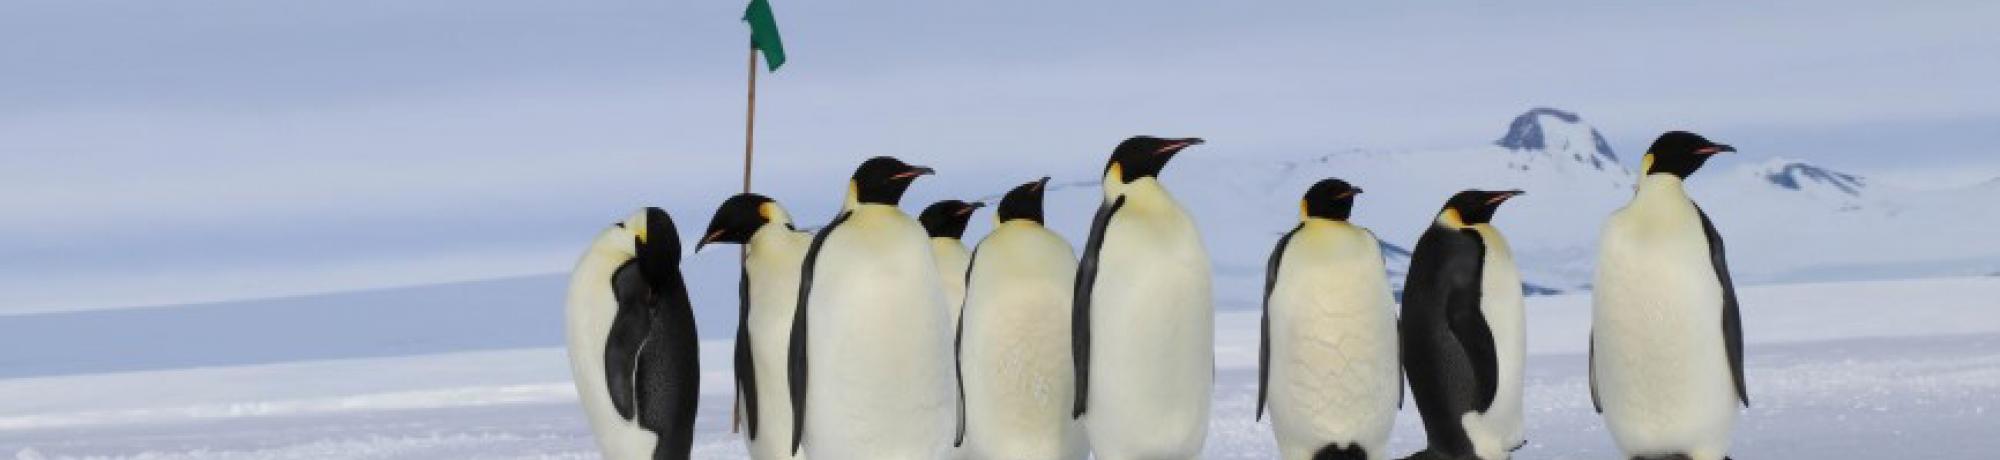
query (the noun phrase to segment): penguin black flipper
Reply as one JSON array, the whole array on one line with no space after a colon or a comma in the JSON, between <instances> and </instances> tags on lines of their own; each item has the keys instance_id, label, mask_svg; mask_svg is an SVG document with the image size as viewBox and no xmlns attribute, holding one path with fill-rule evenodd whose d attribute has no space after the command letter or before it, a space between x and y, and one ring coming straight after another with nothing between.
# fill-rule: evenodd
<instances>
[{"instance_id":1,"label":"penguin black flipper","mask_svg":"<svg viewBox=\"0 0 2000 460\"><path fill-rule=\"evenodd\" d=\"M1464 238L1472 247L1448 263L1466 265L1458 269L1447 271L1448 277L1444 281L1447 291L1445 310L1449 328L1468 359L1475 378L1477 409L1482 412L1487 411L1497 395L1498 371L1497 355L1492 332L1481 308L1483 269L1484 242L1472 231L1466 229Z\"/></svg>"},{"instance_id":2,"label":"penguin black flipper","mask_svg":"<svg viewBox=\"0 0 2000 460\"><path fill-rule=\"evenodd\" d=\"M739 287L739 327L737 333L734 354L734 371L738 393L742 397L745 425L745 434L748 439L756 440L758 432L758 410L759 406L749 324L750 300L750 282L746 268L740 272Z\"/></svg>"},{"instance_id":3,"label":"penguin black flipper","mask_svg":"<svg viewBox=\"0 0 2000 460\"><path fill-rule=\"evenodd\" d=\"M614 297L618 304L618 308L608 332L604 348L604 367L606 387L613 406L623 420L635 419L635 369L640 351L647 337L652 311L648 304L654 296L635 259L622 264L614 273L611 281Z\"/></svg>"},{"instance_id":4,"label":"penguin black flipper","mask_svg":"<svg viewBox=\"0 0 2000 460\"><path fill-rule=\"evenodd\" d=\"M851 211L841 213L815 235L802 264L799 297L789 340L788 365L788 380L793 412L793 437L791 441L791 452L796 455L803 439L806 410L807 358L807 311L816 261L827 238L852 215Z\"/></svg>"},{"instance_id":5,"label":"penguin black flipper","mask_svg":"<svg viewBox=\"0 0 2000 460\"><path fill-rule=\"evenodd\" d=\"M964 325L964 313L962 307L955 326L954 347L954 367L958 389L958 425L953 447L962 447L967 429L966 400L964 385L962 357ZM968 297L972 289L971 276L971 270L975 267L979 249L976 245L968 260L965 276L965 291Z\"/></svg>"},{"instance_id":6,"label":"penguin black flipper","mask_svg":"<svg viewBox=\"0 0 2000 460\"><path fill-rule=\"evenodd\" d=\"M1300 224L1283 235L1276 244L1267 262L1266 279L1262 300L1263 304L1263 312L1260 323L1258 382L1258 393L1254 420L1260 420L1267 403L1270 354L1270 297L1278 277L1283 255L1293 237L1305 224Z\"/></svg>"},{"instance_id":7,"label":"penguin black flipper","mask_svg":"<svg viewBox=\"0 0 2000 460\"><path fill-rule=\"evenodd\" d=\"M652 457L656 460L688 458L691 448L699 398L700 371L697 333L691 306L683 280L676 276L655 286L655 294L647 306L652 310L648 334L638 356L636 367L635 404L638 409L638 425L656 434L658 440Z\"/></svg>"},{"instance_id":8,"label":"penguin black flipper","mask_svg":"<svg viewBox=\"0 0 2000 460\"><path fill-rule=\"evenodd\" d=\"M1723 239L1705 213L1696 205L1697 212L1701 219L1715 273L1719 281L1723 297L1723 333L1735 389L1743 406L1749 407L1743 368L1743 346L1741 317L1737 298L1730 273L1727 266Z\"/></svg>"},{"instance_id":9,"label":"penguin black flipper","mask_svg":"<svg viewBox=\"0 0 2000 460\"><path fill-rule=\"evenodd\" d=\"M1080 418L1086 411L1089 380L1090 338L1090 312L1092 291L1097 274L1099 257L1110 220L1125 202L1125 197L1120 196L1110 204L1101 205L1094 217L1084 253L1079 263L1073 301L1072 336L1073 363L1075 368L1076 390L1073 418Z\"/></svg>"},{"instance_id":10,"label":"penguin black flipper","mask_svg":"<svg viewBox=\"0 0 2000 460\"><path fill-rule=\"evenodd\" d=\"M1601 414L1603 411L1599 397L1595 376L1594 329L1588 336L1589 342L1587 348L1587 383L1593 407L1596 412Z\"/></svg>"}]
</instances>

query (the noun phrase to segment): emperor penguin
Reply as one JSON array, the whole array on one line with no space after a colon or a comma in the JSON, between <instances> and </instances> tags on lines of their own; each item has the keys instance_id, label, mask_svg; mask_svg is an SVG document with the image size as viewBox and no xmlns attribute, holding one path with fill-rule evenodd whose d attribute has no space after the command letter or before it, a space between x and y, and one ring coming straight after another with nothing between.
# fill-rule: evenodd
<instances>
[{"instance_id":1,"label":"emperor penguin","mask_svg":"<svg viewBox=\"0 0 2000 460\"><path fill-rule=\"evenodd\" d=\"M961 240L970 218L985 203L954 200L944 200L933 203L921 212L918 219L929 235L932 252L941 278L949 314L948 320L956 325L963 305L966 277L970 254Z\"/></svg>"},{"instance_id":2,"label":"emperor penguin","mask_svg":"<svg viewBox=\"0 0 2000 460\"><path fill-rule=\"evenodd\" d=\"M1523 444L1521 403L1525 347L1522 281L1505 238L1490 222L1499 205L1523 192L1466 190L1453 195L1415 245L1405 285L1400 328L1403 366L1427 434L1428 448L1409 458L1503 460Z\"/></svg>"},{"instance_id":3,"label":"emperor penguin","mask_svg":"<svg viewBox=\"0 0 2000 460\"><path fill-rule=\"evenodd\" d=\"M1073 302L1072 345L1077 387L1073 416L1083 419L1096 458L1108 460L1196 457L1202 452L1207 434L1214 369L1214 321L1209 260L1192 218L1159 182L1158 175L1169 160L1188 147L1202 143L1202 139L1137 136L1118 144L1103 172L1103 200L1096 213L1077 273Z\"/></svg>"},{"instance_id":4,"label":"emperor penguin","mask_svg":"<svg viewBox=\"0 0 2000 460\"><path fill-rule=\"evenodd\" d=\"M678 233L670 216L659 208L646 208L601 232L581 258L572 275L565 312L567 344L573 378L588 421L606 459L687 459L690 453L699 392L700 371L694 317L679 266L681 255Z\"/></svg>"},{"instance_id":5,"label":"emperor penguin","mask_svg":"<svg viewBox=\"0 0 2000 460\"><path fill-rule=\"evenodd\" d=\"M696 250L713 243L745 245L739 287L739 325L735 345L735 378L745 425L745 440L752 459L759 460L795 458L789 453L791 404L785 379L789 338L798 297L800 267L813 235L796 230L789 215L779 203L763 195L744 193L727 198L717 209Z\"/></svg>"},{"instance_id":6,"label":"emperor penguin","mask_svg":"<svg viewBox=\"0 0 2000 460\"><path fill-rule=\"evenodd\" d=\"M1044 226L1043 197L1048 177L1015 187L1003 197L996 211L997 225L978 245L966 276L967 288L965 311L960 321L958 361L963 395L963 449L973 459L1082 460L1089 454L1082 425L1067 414L1074 397L1074 368L1069 364L1070 331L1069 319L1076 262L1071 244Z\"/></svg>"},{"instance_id":7,"label":"emperor penguin","mask_svg":"<svg viewBox=\"0 0 2000 460\"><path fill-rule=\"evenodd\" d=\"M1402 376L1398 353L1396 313L1378 240L1368 229L1347 222L1356 196L1363 191L1340 179L1325 179L1311 186L1300 202L1301 222L1279 239L1267 266L1260 350L1258 418L1269 405L1274 433L1282 458L1305 460L1380 460L1388 458L1385 451L1401 400Z\"/></svg>"},{"instance_id":8,"label":"emperor penguin","mask_svg":"<svg viewBox=\"0 0 2000 460\"><path fill-rule=\"evenodd\" d=\"M1712 460L1725 458L1738 409L1749 405L1744 378L1742 323L1720 233L1685 191L1683 181L1712 156L1735 149L1687 132L1673 131L1659 137L1642 158L1642 175L1630 204L1612 214L1603 229L1593 291L1594 304L1589 374L1592 398L1616 444L1629 458L1649 460Z\"/></svg>"},{"instance_id":9,"label":"emperor penguin","mask_svg":"<svg viewBox=\"0 0 2000 460\"><path fill-rule=\"evenodd\" d=\"M937 459L949 456L958 419L952 335L938 272L923 227L896 206L915 178L932 173L930 168L913 166L889 157L875 157L861 164L851 178L842 212L816 234L802 264L799 300L790 339L788 375L794 415L792 450L797 452L802 444L808 457L818 460L851 459Z\"/></svg>"}]
</instances>

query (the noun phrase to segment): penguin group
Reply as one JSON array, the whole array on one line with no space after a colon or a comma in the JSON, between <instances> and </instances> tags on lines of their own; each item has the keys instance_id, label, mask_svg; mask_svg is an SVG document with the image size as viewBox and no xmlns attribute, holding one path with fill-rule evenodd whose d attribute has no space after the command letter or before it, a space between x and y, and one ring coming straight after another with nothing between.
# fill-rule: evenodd
<instances>
[{"instance_id":1,"label":"penguin group","mask_svg":"<svg viewBox=\"0 0 2000 460\"><path fill-rule=\"evenodd\" d=\"M748 192L724 199L695 246L743 245L733 369L747 452L755 459L1181 459L1202 457L1209 428L1215 373L1215 321L1209 258L1196 222L1159 177L1170 161L1203 139L1136 136L1117 144L1102 171L1100 200L1081 249L1046 226L1047 176L1021 183L997 199L992 230L968 250L963 237L970 218L988 203L947 200L931 204L914 218L900 208L905 191L934 170L890 157L870 158L853 170L839 214L815 232L802 232L778 201ZM1282 459L1384 460L1396 416L1408 399L1421 417L1426 445L1405 460L1503 460L1527 444L1522 396L1527 334L1521 274L1494 216L1522 190L1465 190L1449 196L1417 240L1400 297L1392 290L1378 237L1353 221L1361 186L1329 177L1303 191L1296 225L1278 237L1266 267L1258 342L1256 420L1267 415ZM1588 358L1589 398L1625 458L1632 460L1725 460L1738 407L1747 407L1741 319L1720 233L1685 191L1683 182L1713 156L1735 148L1676 130L1660 136L1646 152L1633 199L1606 220L1599 247ZM681 240L669 214L648 207L600 232L574 270L565 309L568 349L580 402L599 446L609 459L685 459L690 455L701 381L693 312L680 271Z\"/></svg>"}]
</instances>

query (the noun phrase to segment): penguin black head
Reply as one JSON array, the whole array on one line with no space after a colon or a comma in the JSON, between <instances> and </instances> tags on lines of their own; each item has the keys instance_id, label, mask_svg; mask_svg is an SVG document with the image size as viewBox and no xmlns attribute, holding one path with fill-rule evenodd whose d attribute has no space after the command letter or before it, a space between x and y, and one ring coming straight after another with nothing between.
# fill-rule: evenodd
<instances>
[{"instance_id":1,"label":"penguin black head","mask_svg":"<svg viewBox=\"0 0 2000 460\"><path fill-rule=\"evenodd\" d=\"M1440 220L1453 226L1466 226L1490 223L1492 217L1499 206L1511 198L1526 193L1520 190L1493 191L1475 190L1467 190L1456 193L1446 204L1440 213Z\"/></svg>"},{"instance_id":2,"label":"penguin black head","mask_svg":"<svg viewBox=\"0 0 2000 460\"><path fill-rule=\"evenodd\" d=\"M1350 216L1355 196L1364 191L1343 180L1334 178L1329 178L1320 181L1310 187L1301 200L1302 218L1320 218L1337 221L1346 221Z\"/></svg>"},{"instance_id":3,"label":"penguin black head","mask_svg":"<svg viewBox=\"0 0 2000 460\"><path fill-rule=\"evenodd\" d=\"M1201 138L1161 138L1149 136L1136 136L1126 140L1117 146L1106 166L1106 178L1124 183L1130 183L1141 178L1157 176L1169 160L1188 147L1205 143Z\"/></svg>"},{"instance_id":4,"label":"penguin black head","mask_svg":"<svg viewBox=\"0 0 2000 460\"><path fill-rule=\"evenodd\" d=\"M703 237L698 243L694 251L698 252L709 243L747 244L752 236L766 224L781 221L788 228L792 228L789 220L773 199L755 193L741 193L728 198L719 206L711 220Z\"/></svg>"},{"instance_id":5,"label":"penguin black head","mask_svg":"<svg viewBox=\"0 0 2000 460\"><path fill-rule=\"evenodd\" d=\"M1040 224L1045 224L1043 209L1043 200L1049 178L1045 176L1037 180L1020 185L1009 191L1002 199L996 213L996 217L999 222L1004 222L1016 219L1025 219Z\"/></svg>"},{"instance_id":6,"label":"penguin black head","mask_svg":"<svg viewBox=\"0 0 2000 460\"><path fill-rule=\"evenodd\" d=\"M1683 131L1671 131L1660 136L1647 151L1642 161L1642 171L1643 175L1660 174L1669 174L1685 179L1701 167L1713 155L1736 150L1731 146L1712 142L1700 135Z\"/></svg>"},{"instance_id":7,"label":"penguin black head","mask_svg":"<svg viewBox=\"0 0 2000 460\"><path fill-rule=\"evenodd\" d=\"M657 207L648 207L626 221L618 224L634 235L634 258L642 276L651 284L656 286L680 276L678 269L681 257L680 242L674 222L665 211Z\"/></svg>"},{"instance_id":8,"label":"penguin black head","mask_svg":"<svg viewBox=\"0 0 2000 460\"><path fill-rule=\"evenodd\" d=\"M850 182L850 193L858 203L896 206L909 186L917 177L935 173L931 168L911 165L892 157L881 156L868 159L855 170Z\"/></svg>"},{"instance_id":9,"label":"penguin black head","mask_svg":"<svg viewBox=\"0 0 2000 460\"><path fill-rule=\"evenodd\" d=\"M919 221L926 230L930 237L961 238L972 214L985 204L956 200L943 200L932 204L922 211L919 217Z\"/></svg>"}]
</instances>

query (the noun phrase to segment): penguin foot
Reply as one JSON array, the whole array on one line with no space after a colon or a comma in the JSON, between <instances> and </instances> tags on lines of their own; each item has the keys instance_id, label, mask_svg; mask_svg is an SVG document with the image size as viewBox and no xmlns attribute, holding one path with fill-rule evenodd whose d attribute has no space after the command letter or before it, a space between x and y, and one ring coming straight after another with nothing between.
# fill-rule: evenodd
<instances>
[{"instance_id":1,"label":"penguin foot","mask_svg":"<svg viewBox=\"0 0 2000 460\"><path fill-rule=\"evenodd\" d=\"M1474 457L1461 457L1435 451L1427 448L1400 459L1401 460L1470 460Z\"/></svg>"},{"instance_id":2,"label":"penguin foot","mask_svg":"<svg viewBox=\"0 0 2000 460\"><path fill-rule=\"evenodd\" d=\"M1364 448L1357 443L1343 449L1337 441L1321 448L1313 455L1312 460L1366 460L1369 458Z\"/></svg>"},{"instance_id":3,"label":"penguin foot","mask_svg":"<svg viewBox=\"0 0 2000 460\"><path fill-rule=\"evenodd\" d=\"M1671 454L1641 455L1632 457L1631 460L1692 460L1692 457L1686 454L1676 453ZM1726 457L1724 460L1728 460Z\"/></svg>"},{"instance_id":4,"label":"penguin foot","mask_svg":"<svg viewBox=\"0 0 2000 460\"><path fill-rule=\"evenodd\" d=\"M1507 452L1514 452L1520 450L1528 444L1528 440L1524 439L1515 445L1509 448Z\"/></svg>"}]
</instances>

